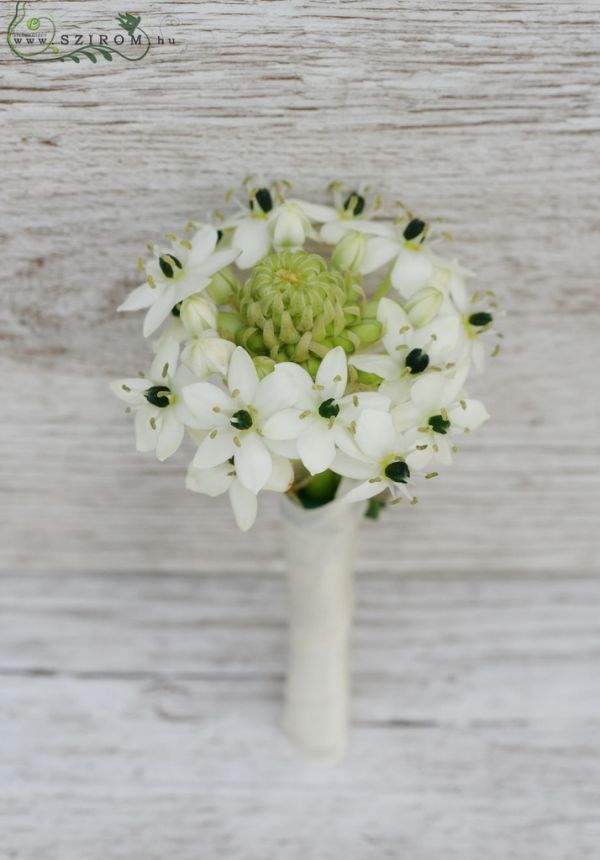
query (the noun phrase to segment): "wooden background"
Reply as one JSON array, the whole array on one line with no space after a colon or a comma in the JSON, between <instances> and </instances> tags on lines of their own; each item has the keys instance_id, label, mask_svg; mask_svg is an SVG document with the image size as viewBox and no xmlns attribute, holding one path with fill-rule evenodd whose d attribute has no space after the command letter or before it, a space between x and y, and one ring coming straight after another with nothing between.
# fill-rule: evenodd
<instances>
[{"instance_id":1,"label":"wooden background","mask_svg":"<svg viewBox=\"0 0 600 860\"><path fill-rule=\"evenodd\" d=\"M138 5L148 31L175 30L179 44L152 50L145 62L33 66L0 49L0 240L2 252L0 452L0 856L15 860L272 860L438 860L593 860L600 844L599 523L600 502L598 360L600 241L600 127L599 2L476 1L166 2ZM353 741L348 763L333 772L301 763L276 731L285 660L284 582L276 499L265 499L256 529L244 536L233 525L226 500L205 500L182 489L188 452L163 465L133 450L133 429L106 388L108 379L137 371L147 361L138 318L117 316L114 309L136 282L135 261L146 242L218 206L223 190L251 171L290 177L305 196L322 197L331 178L369 182L428 216L446 215L461 258L507 307L505 349L471 390L486 401L494 419L468 441L455 467L427 486L417 507L398 509L363 530L355 633ZM29 3L82 26L124 10L111 0L95 16L87 2Z\"/></svg>"},{"instance_id":2,"label":"wooden background","mask_svg":"<svg viewBox=\"0 0 600 860\"><path fill-rule=\"evenodd\" d=\"M206 500L182 489L189 450L165 465L133 451L133 428L107 390L107 380L146 366L139 316L117 316L114 309L136 282L135 261L146 242L221 204L223 190L253 171L292 178L299 193L324 199L325 183L338 176L352 184L364 179L428 216L445 215L461 260L479 273L481 287L496 289L507 311L505 350L471 389L487 403L494 419L465 445L455 467L424 487L418 508L396 510L369 531L361 568L383 570L589 570L597 564L599 398L597 388L600 248L598 2L277 2L147 3L138 9L154 34L166 15L180 45L153 48L145 61L36 65L15 60L6 48L0 51L2 80L0 154L2 177L2 372L9 385L2 400L1 566L21 569L240 570L280 568L277 502L265 499L258 526L246 536L235 531L226 500ZM109 2L94 16L82 2L31 3L29 8L53 10L67 24L109 20L121 7Z\"/></svg>"}]
</instances>

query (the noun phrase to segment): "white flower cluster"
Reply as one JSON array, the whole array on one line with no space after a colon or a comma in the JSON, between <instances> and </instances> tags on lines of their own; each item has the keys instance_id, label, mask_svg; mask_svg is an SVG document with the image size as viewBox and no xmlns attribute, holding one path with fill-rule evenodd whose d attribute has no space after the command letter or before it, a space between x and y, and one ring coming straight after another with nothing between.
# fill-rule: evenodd
<instances>
[{"instance_id":1,"label":"white flower cluster","mask_svg":"<svg viewBox=\"0 0 600 860\"><path fill-rule=\"evenodd\" d=\"M493 293L469 295L465 284L469 273L433 250L444 236L435 237L433 226L403 211L394 219L378 219L378 201L369 204L365 190L344 194L338 184L333 186L335 206L324 206L289 197L287 183L247 188L248 198L237 213L213 224L189 225L187 239L168 234L164 246L150 246L151 259L138 261L146 279L118 309L146 311L143 330L147 338L167 322L154 344L155 357L148 373L114 382L111 389L134 413L138 451L155 451L159 461L168 458L181 446L186 430L198 447L187 473L187 488L213 497L228 492L237 524L246 531L256 519L258 494L263 490L294 493L304 504L307 490L313 506L330 500L336 493L344 502L417 500L411 487L418 472L429 478L438 474L430 468L451 463L457 437L477 428L489 417L484 405L468 397L463 386L472 366L480 371L493 336ZM362 280L371 274L375 280L373 295L367 296Z\"/></svg>"}]
</instances>

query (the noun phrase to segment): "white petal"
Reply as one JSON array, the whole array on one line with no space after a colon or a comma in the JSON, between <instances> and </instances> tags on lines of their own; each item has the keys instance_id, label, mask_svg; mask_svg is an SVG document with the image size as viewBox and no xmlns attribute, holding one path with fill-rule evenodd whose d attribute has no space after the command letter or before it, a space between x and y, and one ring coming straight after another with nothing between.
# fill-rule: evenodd
<instances>
[{"instance_id":1,"label":"white petal","mask_svg":"<svg viewBox=\"0 0 600 860\"><path fill-rule=\"evenodd\" d=\"M200 469L190 466L186 476L186 488L194 492L202 493L211 497L215 497L227 491L231 485L234 479L233 474L234 468L230 463L225 463L210 469Z\"/></svg>"},{"instance_id":2,"label":"white petal","mask_svg":"<svg viewBox=\"0 0 600 860\"><path fill-rule=\"evenodd\" d=\"M220 465L233 456L237 449L233 441L234 434L233 428L218 430L214 435L208 434L199 446L191 464L196 468L205 469Z\"/></svg>"},{"instance_id":3,"label":"white petal","mask_svg":"<svg viewBox=\"0 0 600 860\"><path fill-rule=\"evenodd\" d=\"M437 433L436 438L437 451L435 452L435 458L441 465L450 465L453 459L450 442L446 436L441 436Z\"/></svg>"},{"instance_id":4,"label":"white petal","mask_svg":"<svg viewBox=\"0 0 600 860\"><path fill-rule=\"evenodd\" d=\"M390 414L374 410L366 409L360 416L356 424L356 432L355 437L358 447L367 455L375 461L379 461L393 450L396 434Z\"/></svg>"},{"instance_id":5,"label":"white petal","mask_svg":"<svg viewBox=\"0 0 600 860\"><path fill-rule=\"evenodd\" d=\"M136 443L136 449L141 452L151 451L155 449L158 439L158 432L161 420L158 416L160 410L157 408L150 408L142 407L136 411L135 419ZM154 418L154 428L149 421Z\"/></svg>"},{"instance_id":6,"label":"white petal","mask_svg":"<svg viewBox=\"0 0 600 860\"><path fill-rule=\"evenodd\" d=\"M230 392L238 391L240 395L234 395L239 397L243 403L248 404L252 403L259 381L255 366L248 352L242 347L237 347L234 351L230 361L228 373L228 384Z\"/></svg>"},{"instance_id":7,"label":"white petal","mask_svg":"<svg viewBox=\"0 0 600 860\"><path fill-rule=\"evenodd\" d=\"M241 252L237 258L236 265L241 269L246 269L252 267L269 252L271 243L267 219L258 219L249 217L235 229L232 239L232 246Z\"/></svg>"},{"instance_id":8,"label":"white petal","mask_svg":"<svg viewBox=\"0 0 600 860\"><path fill-rule=\"evenodd\" d=\"M298 205L309 219L318 223L326 223L339 217L337 210L333 207L321 205L298 199L290 199L288 202Z\"/></svg>"},{"instance_id":9,"label":"white petal","mask_svg":"<svg viewBox=\"0 0 600 860\"><path fill-rule=\"evenodd\" d=\"M264 489L278 492L286 492L292 485L294 478L294 470L289 460L285 458L276 455L272 457L272 468L271 475Z\"/></svg>"},{"instance_id":10,"label":"white petal","mask_svg":"<svg viewBox=\"0 0 600 860\"><path fill-rule=\"evenodd\" d=\"M296 439L305 428L305 419L300 421L299 416L302 412L298 409L292 408L288 408L280 411L271 416L262 426L263 435L270 440L283 440Z\"/></svg>"},{"instance_id":11,"label":"white petal","mask_svg":"<svg viewBox=\"0 0 600 860\"><path fill-rule=\"evenodd\" d=\"M267 439L266 443L272 454L291 460L298 460L299 458L296 440L275 440Z\"/></svg>"},{"instance_id":12,"label":"white petal","mask_svg":"<svg viewBox=\"0 0 600 860\"><path fill-rule=\"evenodd\" d=\"M200 294L210 283L210 279L206 273L197 268L187 270L182 279L174 284L174 304L178 304L193 296Z\"/></svg>"},{"instance_id":13,"label":"white petal","mask_svg":"<svg viewBox=\"0 0 600 860\"><path fill-rule=\"evenodd\" d=\"M218 237L216 228L211 225L205 225L198 230L190 240L192 247L187 256L186 265L192 267L203 263L209 256L216 246Z\"/></svg>"},{"instance_id":14,"label":"white petal","mask_svg":"<svg viewBox=\"0 0 600 860\"><path fill-rule=\"evenodd\" d=\"M411 471L417 471L423 469L431 462L434 452L431 444L427 444L427 446L423 447L419 450L415 449L406 455L405 459ZM425 445L424 441L421 446Z\"/></svg>"},{"instance_id":15,"label":"white petal","mask_svg":"<svg viewBox=\"0 0 600 860\"><path fill-rule=\"evenodd\" d=\"M146 308L153 304L156 299L159 287L151 287L147 282L132 291L124 301L117 309L119 311L133 311Z\"/></svg>"},{"instance_id":16,"label":"white petal","mask_svg":"<svg viewBox=\"0 0 600 860\"><path fill-rule=\"evenodd\" d=\"M383 327L383 344L390 355L400 359L404 358L405 352L398 350L397 347L408 344L413 332L412 326L407 315L401 306L396 302L384 297L379 301L377 312L377 318Z\"/></svg>"},{"instance_id":17,"label":"white petal","mask_svg":"<svg viewBox=\"0 0 600 860\"><path fill-rule=\"evenodd\" d=\"M272 472L272 457L261 438L255 433L247 433L240 438L240 447L235 449L235 465L237 474L240 481L250 492L257 493L264 488Z\"/></svg>"},{"instance_id":18,"label":"white petal","mask_svg":"<svg viewBox=\"0 0 600 860\"><path fill-rule=\"evenodd\" d=\"M304 430L298 439L297 443L299 456L307 470L312 474L318 474L329 468L335 456L335 446L334 435L324 418L315 421Z\"/></svg>"},{"instance_id":19,"label":"white petal","mask_svg":"<svg viewBox=\"0 0 600 860\"><path fill-rule=\"evenodd\" d=\"M409 298L416 291L426 286L433 272L433 265L427 253L422 250L414 250L410 248L404 247L399 254L391 274L391 283L405 298Z\"/></svg>"},{"instance_id":20,"label":"white petal","mask_svg":"<svg viewBox=\"0 0 600 860\"><path fill-rule=\"evenodd\" d=\"M170 285L164 288L154 303L149 309L145 317L143 327L143 333L144 337L150 336L164 321L168 316L176 303L174 299L174 288Z\"/></svg>"},{"instance_id":21,"label":"white petal","mask_svg":"<svg viewBox=\"0 0 600 860\"><path fill-rule=\"evenodd\" d=\"M321 229L320 234L322 241L328 244L338 244L342 239L348 230L351 229L351 221L343 221L339 219L336 219L324 224Z\"/></svg>"},{"instance_id":22,"label":"white petal","mask_svg":"<svg viewBox=\"0 0 600 860\"><path fill-rule=\"evenodd\" d=\"M365 372L375 374L386 380L397 380L402 370L402 366L388 355L364 354L358 354L353 356L349 360L350 364Z\"/></svg>"},{"instance_id":23,"label":"white petal","mask_svg":"<svg viewBox=\"0 0 600 860\"><path fill-rule=\"evenodd\" d=\"M111 390L120 400L133 405L145 404L144 392L149 386L148 380L144 378L136 377L134 378L128 378L112 381L109 385Z\"/></svg>"},{"instance_id":24,"label":"white petal","mask_svg":"<svg viewBox=\"0 0 600 860\"><path fill-rule=\"evenodd\" d=\"M219 337L204 337L202 341L202 345L205 358L212 370L225 376L227 372L231 356L236 346L229 341Z\"/></svg>"},{"instance_id":25,"label":"white petal","mask_svg":"<svg viewBox=\"0 0 600 860\"><path fill-rule=\"evenodd\" d=\"M265 419L277 412L290 406L295 402L297 394L295 386L291 385L289 377L282 374L270 373L259 382L253 400L253 404L260 416Z\"/></svg>"},{"instance_id":26,"label":"white petal","mask_svg":"<svg viewBox=\"0 0 600 860\"><path fill-rule=\"evenodd\" d=\"M178 419L172 408L166 408L164 413L159 432L156 448L156 453L158 460L163 461L172 455L180 446L184 436L184 426Z\"/></svg>"},{"instance_id":27,"label":"white petal","mask_svg":"<svg viewBox=\"0 0 600 860\"><path fill-rule=\"evenodd\" d=\"M317 371L316 378L316 385L324 387L320 393L323 400L330 398L337 400L344 395L347 382L347 364L346 355L342 347L338 346L328 352L322 361Z\"/></svg>"},{"instance_id":28,"label":"white petal","mask_svg":"<svg viewBox=\"0 0 600 860\"><path fill-rule=\"evenodd\" d=\"M365 480L373 476L374 470L374 465L370 462L362 461L354 458L344 451L337 450L331 467L333 471L348 478Z\"/></svg>"},{"instance_id":29,"label":"white petal","mask_svg":"<svg viewBox=\"0 0 600 860\"><path fill-rule=\"evenodd\" d=\"M353 219L349 221L351 229L369 235L390 238L395 238L398 234L393 224L389 222L364 219Z\"/></svg>"},{"instance_id":30,"label":"white petal","mask_svg":"<svg viewBox=\"0 0 600 860\"><path fill-rule=\"evenodd\" d=\"M151 379L158 383L168 384L168 380L174 376L176 372L179 353L179 345L177 341L171 338L162 344L152 363L150 374Z\"/></svg>"},{"instance_id":31,"label":"white petal","mask_svg":"<svg viewBox=\"0 0 600 860\"><path fill-rule=\"evenodd\" d=\"M444 390L448 381L441 373L429 373L422 376L412 385L411 392L411 399L418 408L425 414L430 416L437 413L445 405L443 401Z\"/></svg>"},{"instance_id":32,"label":"white petal","mask_svg":"<svg viewBox=\"0 0 600 860\"><path fill-rule=\"evenodd\" d=\"M411 382L412 376L406 376L403 378L395 380L382 382L379 388L379 393L387 397L391 400L392 404L396 405L404 403L410 399Z\"/></svg>"},{"instance_id":33,"label":"white petal","mask_svg":"<svg viewBox=\"0 0 600 860\"><path fill-rule=\"evenodd\" d=\"M182 392L185 403L193 416L197 427L208 429L216 427L220 424L228 424L230 413L234 410L235 406L231 398L216 385L206 382L199 382L184 387Z\"/></svg>"},{"instance_id":34,"label":"white petal","mask_svg":"<svg viewBox=\"0 0 600 860\"><path fill-rule=\"evenodd\" d=\"M466 428L472 430L476 429L484 423L490 417L488 411L482 403L478 401L469 399L462 400L462 405L458 404L449 409L448 414L453 426L463 429Z\"/></svg>"},{"instance_id":35,"label":"white petal","mask_svg":"<svg viewBox=\"0 0 600 860\"><path fill-rule=\"evenodd\" d=\"M374 482L366 481L340 497L340 501L346 503L356 503L373 497L383 492L386 488L386 484L382 481Z\"/></svg>"},{"instance_id":36,"label":"white petal","mask_svg":"<svg viewBox=\"0 0 600 860\"><path fill-rule=\"evenodd\" d=\"M383 395L378 391L363 391L348 395L341 399L338 404L340 407L340 415L345 423L358 418L362 411L366 409L372 409L387 412L390 408L391 402L389 397ZM336 425L340 423L338 418Z\"/></svg>"},{"instance_id":37,"label":"white petal","mask_svg":"<svg viewBox=\"0 0 600 860\"><path fill-rule=\"evenodd\" d=\"M385 265L396 256L400 248L397 240L384 237L372 237L368 242L365 254L360 265L359 270L362 274L368 274Z\"/></svg>"},{"instance_id":38,"label":"white petal","mask_svg":"<svg viewBox=\"0 0 600 860\"><path fill-rule=\"evenodd\" d=\"M243 531L247 531L254 524L257 513L257 499L256 495L243 486L237 479L231 485L229 492L230 500L235 520L239 528Z\"/></svg>"},{"instance_id":39,"label":"white petal","mask_svg":"<svg viewBox=\"0 0 600 860\"><path fill-rule=\"evenodd\" d=\"M240 254L239 249L235 248L227 248L214 253L204 262L201 265L192 267L190 270L201 274L205 276L210 276L214 274L229 265L238 258Z\"/></svg>"},{"instance_id":40,"label":"white petal","mask_svg":"<svg viewBox=\"0 0 600 860\"><path fill-rule=\"evenodd\" d=\"M391 412L393 423L397 431L404 431L419 426L424 419L422 411L410 401L394 406ZM431 416L424 416L426 418Z\"/></svg>"}]
</instances>

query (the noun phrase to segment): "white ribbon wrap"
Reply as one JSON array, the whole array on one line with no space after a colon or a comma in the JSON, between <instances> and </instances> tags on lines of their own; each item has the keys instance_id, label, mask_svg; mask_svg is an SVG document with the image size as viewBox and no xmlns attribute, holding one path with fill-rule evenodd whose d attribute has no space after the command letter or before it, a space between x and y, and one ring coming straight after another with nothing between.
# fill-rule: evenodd
<instances>
[{"instance_id":1,"label":"white ribbon wrap","mask_svg":"<svg viewBox=\"0 0 600 860\"><path fill-rule=\"evenodd\" d=\"M346 750L348 739L350 680L349 650L353 608L353 579L356 539L360 519L364 511L364 504L342 504L335 502L308 511L284 496L282 508L284 522L289 596L289 663L282 725L288 736L299 749L312 756L332 760L341 758Z\"/></svg>"}]
</instances>

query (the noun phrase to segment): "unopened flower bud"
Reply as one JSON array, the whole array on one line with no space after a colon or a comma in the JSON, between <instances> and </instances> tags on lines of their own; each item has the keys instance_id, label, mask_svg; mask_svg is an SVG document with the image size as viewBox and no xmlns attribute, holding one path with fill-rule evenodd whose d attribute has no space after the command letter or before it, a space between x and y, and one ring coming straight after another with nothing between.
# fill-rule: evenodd
<instances>
[{"instance_id":1,"label":"unopened flower bud","mask_svg":"<svg viewBox=\"0 0 600 860\"><path fill-rule=\"evenodd\" d=\"M356 271L364 258L367 246L367 239L365 235L356 231L352 231L347 233L333 250L331 259L333 267L340 270L349 270Z\"/></svg>"},{"instance_id":2,"label":"unopened flower bud","mask_svg":"<svg viewBox=\"0 0 600 860\"><path fill-rule=\"evenodd\" d=\"M244 328L244 323L238 314L232 312L220 311L217 315L217 330L222 337L235 343L238 332Z\"/></svg>"},{"instance_id":3,"label":"unopened flower bud","mask_svg":"<svg viewBox=\"0 0 600 860\"><path fill-rule=\"evenodd\" d=\"M227 304L230 298L239 287L239 283L228 267L216 273L212 278L211 282L206 291L215 302L219 305Z\"/></svg>"},{"instance_id":4,"label":"unopened flower bud","mask_svg":"<svg viewBox=\"0 0 600 860\"><path fill-rule=\"evenodd\" d=\"M412 325L416 328L420 328L426 325L434 319L438 312L443 300L443 294L438 290L432 287L426 287L413 294L409 301L405 304L404 308Z\"/></svg>"},{"instance_id":5,"label":"unopened flower bud","mask_svg":"<svg viewBox=\"0 0 600 860\"><path fill-rule=\"evenodd\" d=\"M361 346L366 346L375 342L381 337L382 331L381 323L374 319L363 319L361 322L349 327L349 330L360 339Z\"/></svg>"},{"instance_id":6,"label":"unopened flower bud","mask_svg":"<svg viewBox=\"0 0 600 860\"><path fill-rule=\"evenodd\" d=\"M273 371L275 363L272 359L267 356L256 356L253 360L259 379L262 379Z\"/></svg>"},{"instance_id":7,"label":"unopened flower bud","mask_svg":"<svg viewBox=\"0 0 600 860\"><path fill-rule=\"evenodd\" d=\"M210 299L197 295L193 295L182 302L180 309L180 317L188 335L193 335L198 334L208 329L215 329L217 324L217 312L213 303Z\"/></svg>"},{"instance_id":8,"label":"unopened flower bud","mask_svg":"<svg viewBox=\"0 0 600 860\"><path fill-rule=\"evenodd\" d=\"M292 249L301 247L304 243L310 228L309 222L302 210L297 204L289 203L280 207L274 222L273 231L273 242L275 246L280 249Z\"/></svg>"}]
</instances>

